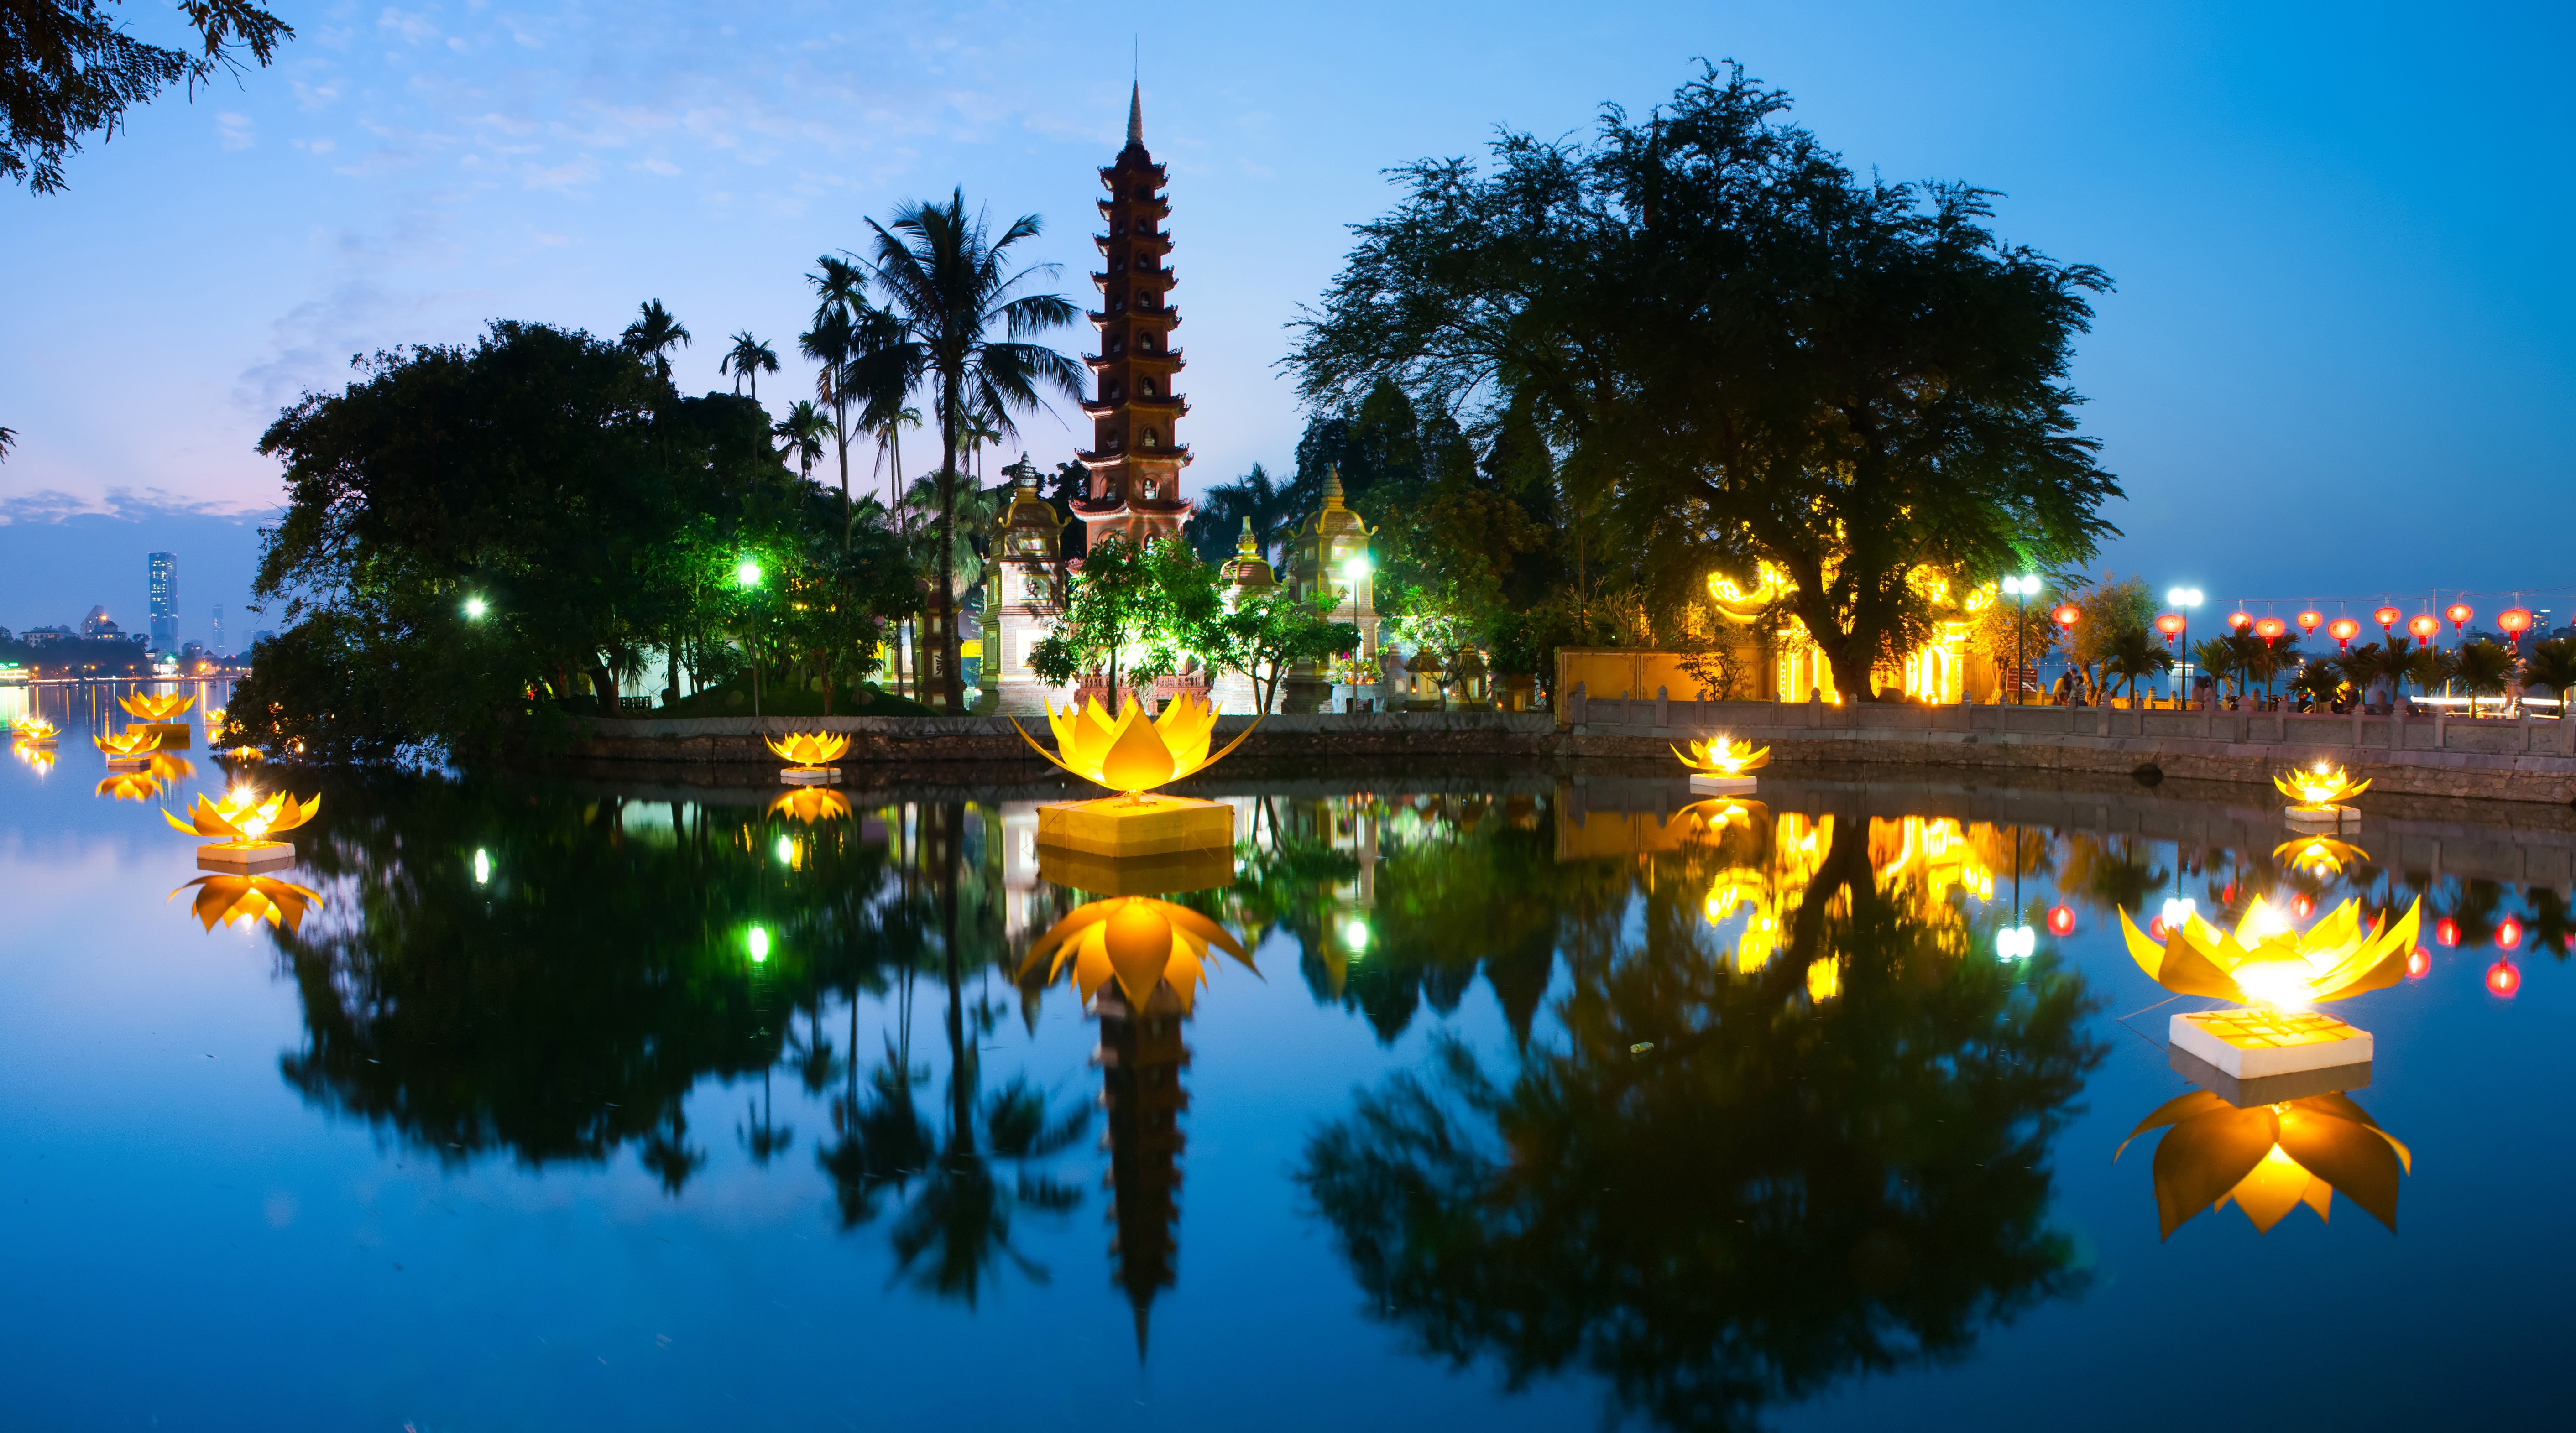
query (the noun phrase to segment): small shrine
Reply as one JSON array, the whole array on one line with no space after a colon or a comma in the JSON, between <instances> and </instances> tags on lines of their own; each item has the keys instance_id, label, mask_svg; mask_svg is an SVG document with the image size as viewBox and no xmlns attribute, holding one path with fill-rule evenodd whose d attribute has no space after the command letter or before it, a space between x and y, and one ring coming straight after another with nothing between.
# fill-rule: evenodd
<instances>
[{"instance_id":1,"label":"small shrine","mask_svg":"<svg viewBox=\"0 0 2576 1433\"><path fill-rule=\"evenodd\" d=\"M1300 663L1282 684L1280 707L1284 712L1316 712L1334 698L1336 686L1347 690L1358 682L1376 683L1379 621L1373 605L1373 564L1369 544L1373 532L1358 513L1348 508L1336 467L1327 471L1321 508L1307 519L1292 539L1287 556L1288 578L1299 598L1329 600L1328 620L1355 624L1361 634L1357 652L1342 660Z\"/></svg>"}]
</instances>

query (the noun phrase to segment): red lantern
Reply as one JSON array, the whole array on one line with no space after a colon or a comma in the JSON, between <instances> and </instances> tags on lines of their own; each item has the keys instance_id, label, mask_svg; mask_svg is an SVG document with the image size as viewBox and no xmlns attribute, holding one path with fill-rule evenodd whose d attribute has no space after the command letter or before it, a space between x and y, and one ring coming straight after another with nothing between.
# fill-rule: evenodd
<instances>
[{"instance_id":1,"label":"red lantern","mask_svg":"<svg viewBox=\"0 0 2576 1433\"><path fill-rule=\"evenodd\" d=\"M2445 917L2436 922L2435 933L2437 943L2446 948L2456 948L2460 941L2460 928L2454 919Z\"/></svg>"},{"instance_id":2,"label":"red lantern","mask_svg":"<svg viewBox=\"0 0 2576 1433\"><path fill-rule=\"evenodd\" d=\"M2255 633L2268 643L2276 642L2285 634L2286 626L2279 618L2267 616L2254 624Z\"/></svg>"},{"instance_id":3,"label":"red lantern","mask_svg":"<svg viewBox=\"0 0 2576 1433\"><path fill-rule=\"evenodd\" d=\"M2438 633L2439 621L2428 614L2419 614L2408 621L2408 629L2418 640L2420 644L2427 646Z\"/></svg>"},{"instance_id":4,"label":"red lantern","mask_svg":"<svg viewBox=\"0 0 2576 1433\"><path fill-rule=\"evenodd\" d=\"M2407 977L2420 979L2428 973L2430 967L2429 952L2419 945L2409 955L2406 968Z\"/></svg>"},{"instance_id":5,"label":"red lantern","mask_svg":"<svg viewBox=\"0 0 2576 1433\"><path fill-rule=\"evenodd\" d=\"M2327 626L2329 634L2337 640L2340 650L2348 650L2349 642L2358 634L2360 627L2358 622L2348 617L2339 617Z\"/></svg>"},{"instance_id":6,"label":"red lantern","mask_svg":"<svg viewBox=\"0 0 2576 1433\"><path fill-rule=\"evenodd\" d=\"M2445 615L2457 631L2468 621L2474 617L2474 610L2466 603L2454 603L2445 610Z\"/></svg>"},{"instance_id":7,"label":"red lantern","mask_svg":"<svg viewBox=\"0 0 2576 1433\"><path fill-rule=\"evenodd\" d=\"M2051 935L2062 937L2072 934L2076 927L2076 916L2070 907L2061 904L2051 908L2046 917L2047 927Z\"/></svg>"},{"instance_id":8,"label":"red lantern","mask_svg":"<svg viewBox=\"0 0 2576 1433\"><path fill-rule=\"evenodd\" d=\"M2306 893L2302 892L2295 895L2292 902L2293 913L2297 918L2306 919L2314 914L2314 898Z\"/></svg>"},{"instance_id":9,"label":"red lantern","mask_svg":"<svg viewBox=\"0 0 2576 1433\"><path fill-rule=\"evenodd\" d=\"M2310 610L2301 612L2295 619L2304 634L2312 635L2318 626L2324 622L2323 614Z\"/></svg>"},{"instance_id":10,"label":"red lantern","mask_svg":"<svg viewBox=\"0 0 2576 1433\"><path fill-rule=\"evenodd\" d=\"M2254 620L2249 614L2241 611L2230 614L2227 620L2229 627L2234 630L2241 633L2253 625Z\"/></svg>"},{"instance_id":11,"label":"red lantern","mask_svg":"<svg viewBox=\"0 0 2576 1433\"><path fill-rule=\"evenodd\" d=\"M2158 631L2169 640L2176 638L2186 629L2186 618L2179 614L2168 613L2158 617L2155 624Z\"/></svg>"},{"instance_id":12,"label":"red lantern","mask_svg":"<svg viewBox=\"0 0 2576 1433\"><path fill-rule=\"evenodd\" d=\"M2054 619L2062 628L2071 629L2080 620L2081 614L2080 609L2071 604L2058 606L2051 614Z\"/></svg>"},{"instance_id":13,"label":"red lantern","mask_svg":"<svg viewBox=\"0 0 2576 1433\"><path fill-rule=\"evenodd\" d=\"M2159 914L2151 918L2148 931L2152 938L2160 942L2169 938L2170 930L2163 916Z\"/></svg>"},{"instance_id":14,"label":"red lantern","mask_svg":"<svg viewBox=\"0 0 2576 1433\"><path fill-rule=\"evenodd\" d=\"M2509 959L2501 958L2486 971L2485 986L2495 995L2505 998L2511 998L2517 994L2520 982L2519 972Z\"/></svg>"},{"instance_id":15,"label":"red lantern","mask_svg":"<svg viewBox=\"0 0 2576 1433\"><path fill-rule=\"evenodd\" d=\"M2527 608L2515 607L2498 614L2497 621L2499 629L2507 633L2517 644L2521 636L2534 625L2534 615Z\"/></svg>"},{"instance_id":16,"label":"red lantern","mask_svg":"<svg viewBox=\"0 0 2576 1433\"><path fill-rule=\"evenodd\" d=\"M2500 950L2513 951L2517 949L2523 941L2524 929L2515 919L2508 918L2499 925L2494 937L2495 944Z\"/></svg>"},{"instance_id":17,"label":"red lantern","mask_svg":"<svg viewBox=\"0 0 2576 1433\"><path fill-rule=\"evenodd\" d=\"M2400 609L2390 606L2382 606L2374 611L2373 618L2386 632L2397 622L2402 614Z\"/></svg>"}]
</instances>

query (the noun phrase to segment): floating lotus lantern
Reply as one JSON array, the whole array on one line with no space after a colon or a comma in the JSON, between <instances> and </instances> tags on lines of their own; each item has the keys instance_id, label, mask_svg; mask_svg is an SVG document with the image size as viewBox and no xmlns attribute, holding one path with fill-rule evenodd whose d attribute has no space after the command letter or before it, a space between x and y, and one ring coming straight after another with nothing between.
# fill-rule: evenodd
<instances>
[{"instance_id":1,"label":"floating lotus lantern","mask_svg":"<svg viewBox=\"0 0 2576 1433\"><path fill-rule=\"evenodd\" d=\"M1755 790L1758 781L1748 774L1768 764L1769 747L1756 749L1747 741L1718 736L1693 742L1689 753L1671 747L1678 758L1691 768L1690 788L1694 793L1721 795L1735 794Z\"/></svg>"},{"instance_id":2,"label":"floating lotus lantern","mask_svg":"<svg viewBox=\"0 0 2576 1433\"><path fill-rule=\"evenodd\" d=\"M111 763L147 761L161 746L161 734L153 727L131 727L123 732L94 736L92 741Z\"/></svg>"},{"instance_id":3,"label":"floating lotus lantern","mask_svg":"<svg viewBox=\"0 0 2576 1433\"><path fill-rule=\"evenodd\" d=\"M1159 986L1169 986L1184 1014L1193 1007L1196 989L1208 976L1210 947L1223 950L1247 969L1259 974L1243 945L1217 922L1183 906L1141 895L1090 902L1058 922L1033 943L1020 971L1024 978L1052 953L1047 979L1052 982L1070 966L1080 997L1087 1002L1108 982L1115 980L1131 1008L1144 1008Z\"/></svg>"},{"instance_id":4,"label":"floating lotus lantern","mask_svg":"<svg viewBox=\"0 0 2576 1433\"><path fill-rule=\"evenodd\" d=\"M162 695L137 693L119 699L119 705L132 717L160 735L162 748L166 750L184 749L191 743L192 733L189 723L181 719L195 700L195 696L182 694Z\"/></svg>"},{"instance_id":5,"label":"floating lotus lantern","mask_svg":"<svg viewBox=\"0 0 2576 1433\"><path fill-rule=\"evenodd\" d=\"M847 818L853 810L847 797L838 792L821 789L806 788L784 793L774 800L769 807L770 814L810 824Z\"/></svg>"},{"instance_id":6,"label":"floating lotus lantern","mask_svg":"<svg viewBox=\"0 0 2576 1433\"><path fill-rule=\"evenodd\" d=\"M838 784L841 773L829 764L838 761L848 750L851 741L847 735L824 733L791 733L784 739L766 738L769 749L791 764L780 773L782 782L799 785Z\"/></svg>"},{"instance_id":7,"label":"floating lotus lantern","mask_svg":"<svg viewBox=\"0 0 2576 1433\"><path fill-rule=\"evenodd\" d=\"M2341 766L2319 760L2308 770L2296 770L2274 777L2276 789L2293 800L2285 809L2286 821L2295 828L2321 827L2336 830L2357 830L2362 820L2359 813L2340 803L2361 795L2371 785L2370 779L2352 780Z\"/></svg>"},{"instance_id":8,"label":"floating lotus lantern","mask_svg":"<svg viewBox=\"0 0 2576 1433\"><path fill-rule=\"evenodd\" d=\"M240 920L263 921L294 933L309 908L325 904L319 892L272 877L251 875L211 875L198 878L170 893L174 899L181 891L196 890L191 910L209 932L219 923L229 927Z\"/></svg>"},{"instance_id":9,"label":"floating lotus lantern","mask_svg":"<svg viewBox=\"0 0 2576 1433\"><path fill-rule=\"evenodd\" d=\"M54 743L59 738L59 729L50 721L36 716L30 715L18 718L12 723L12 734L17 742L32 745L42 745Z\"/></svg>"},{"instance_id":10,"label":"floating lotus lantern","mask_svg":"<svg viewBox=\"0 0 2576 1433\"><path fill-rule=\"evenodd\" d=\"M254 787L236 785L220 805L199 794L186 821L164 810L165 819L182 833L226 839L198 848L199 867L242 874L293 863L295 853L291 844L264 838L303 826L319 811L320 795L300 804L288 793L282 792L263 801Z\"/></svg>"},{"instance_id":11,"label":"floating lotus lantern","mask_svg":"<svg viewBox=\"0 0 2576 1433\"><path fill-rule=\"evenodd\" d=\"M2395 921L2377 920L2364 932L2358 900L2347 902L2302 932L2257 897L2231 934L2192 914L2158 945L2121 910L2123 933L2132 956L2153 980L2178 994L2216 997L2252 1007L2173 1015L2169 1027L2170 1044L2231 1079L2242 1081L2368 1063L2374 1051L2370 1034L2331 1016L2295 1008L2391 987L2404 978L2420 920L2420 899Z\"/></svg>"},{"instance_id":12,"label":"floating lotus lantern","mask_svg":"<svg viewBox=\"0 0 2576 1433\"><path fill-rule=\"evenodd\" d=\"M1147 720L1142 704L1130 704L1112 718L1095 698L1060 712L1049 703L1047 712L1058 750L1050 753L1013 722L1032 748L1070 774L1124 794L1099 800L1050 804L1039 807L1039 841L1112 858L1232 846L1233 812L1230 805L1147 793L1154 787L1189 776L1231 753L1250 733L1250 727L1225 748L1209 754L1216 712L1202 697L1186 691L1173 699L1157 719Z\"/></svg>"},{"instance_id":13,"label":"floating lotus lantern","mask_svg":"<svg viewBox=\"0 0 2576 1433\"><path fill-rule=\"evenodd\" d=\"M2203 1210L2234 1203L2263 1234L2302 1203L2327 1220L2334 1192L2343 1193L2393 1231L2401 1175L2411 1172L2411 1152L2343 1093L2328 1093L2241 1108L2206 1090L2196 1090L2163 1104L2136 1127L2114 1158L2142 1133L2163 1127L2153 1160L2153 1178L2163 1238Z\"/></svg>"}]
</instances>

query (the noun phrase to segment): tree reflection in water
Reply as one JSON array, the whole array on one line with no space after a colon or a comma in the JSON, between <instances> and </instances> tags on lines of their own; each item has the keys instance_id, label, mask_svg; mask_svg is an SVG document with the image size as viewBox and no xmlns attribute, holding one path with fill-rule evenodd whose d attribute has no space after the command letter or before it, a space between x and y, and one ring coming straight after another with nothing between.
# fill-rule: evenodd
<instances>
[{"instance_id":1,"label":"tree reflection in water","mask_svg":"<svg viewBox=\"0 0 2576 1433\"><path fill-rule=\"evenodd\" d=\"M2044 955L2022 967L1998 964L1974 938L1957 894L1929 908L1903 878L1883 882L1871 863L1869 823L1843 819L1810 869L1769 958L1739 973L1708 941L1704 882L1687 879L1705 852L1638 861L1642 939L1613 940L1608 928L1567 943L1576 984L1559 1002L1562 1035L1525 1042L1499 1073L1458 1040L1441 1038L1427 1067L1358 1094L1353 1112L1312 1136L1298 1176L1380 1316L1405 1328L1425 1352L1463 1366L1490 1357L1512 1385L1568 1370L1603 1376L1617 1405L1675 1427L1747 1427L1766 1405L1810 1397L1842 1377L1964 1355L1982 1327L2084 1287L2067 1238L2047 1227L2049 1141L2102 1050L2079 1029L2093 1003L2079 978ZM1838 959L1839 994L1810 994L1810 967Z\"/></svg>"}]
</instances>

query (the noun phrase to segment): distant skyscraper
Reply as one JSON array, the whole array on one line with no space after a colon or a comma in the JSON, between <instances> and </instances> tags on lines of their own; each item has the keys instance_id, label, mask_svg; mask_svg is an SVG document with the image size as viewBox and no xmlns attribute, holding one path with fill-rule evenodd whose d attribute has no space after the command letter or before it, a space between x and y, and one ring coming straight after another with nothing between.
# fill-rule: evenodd
<instances>
[{"instance_id":1,"label":"distant skyscraper","mask_svg":"<svg viewBox=\"0 0 2576 1433\"><path fill-rule=\"evenodd\" d=\"M151 649L155 652L174 654L179 650L178 619L177 560L175 554L164 552L149 553L148 568Z\"/></svg>"},{"instance_id":2,"label":"distant skyscraper","mask_svg":"<svg viewBox=\"0 0 2576 1433\"><path fill-rule=\"evenodd\" d=\"M213 609L212 631L208 647L218 655L229 655L224 643L223 608L219 605Z\"/></svg>"}]
</instances>

